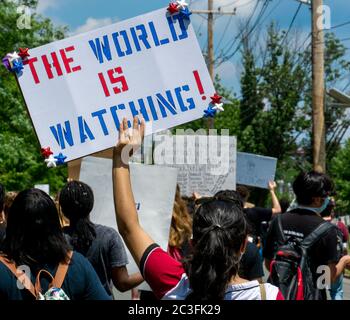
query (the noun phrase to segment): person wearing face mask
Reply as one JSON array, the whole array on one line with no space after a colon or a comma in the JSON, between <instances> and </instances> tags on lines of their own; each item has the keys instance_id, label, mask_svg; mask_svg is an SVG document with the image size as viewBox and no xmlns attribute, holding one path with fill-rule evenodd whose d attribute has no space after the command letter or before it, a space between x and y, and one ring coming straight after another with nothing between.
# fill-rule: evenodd
<instances>
[{"instance_id":1,"label":"person wearing face mask","mask_svg":"<svg viewBox=\"0 0 350 320\"><path fill-rule=\"evenodd\" d=\"M334 186L330 178L326 175L315 171L303 172L298 175L293 184L293 188L296 198L290 206L286 213L273 220L269 228L265 246L263 254L265 259L265 265L270 271L271 262L278 254L280 239L281 239L280 232L283 232L282 237L287 244L298 245L324 223L329 224L329 222L325 222L321 215L330 203L330 196L334 191ZM338 240L336 228L325 228L325 232L322 233L307 251L307 258L309 263L312 280L313 289L315 293L312 299L319 300L327 300L327 295L325 286L320 286L318 281L322 275L319 270L328 270L330 277L332 283L336 281L343 271L350 263L350 256L344 256L340 259L340 253L338 249Z\"/></svg>"}]
</instances>

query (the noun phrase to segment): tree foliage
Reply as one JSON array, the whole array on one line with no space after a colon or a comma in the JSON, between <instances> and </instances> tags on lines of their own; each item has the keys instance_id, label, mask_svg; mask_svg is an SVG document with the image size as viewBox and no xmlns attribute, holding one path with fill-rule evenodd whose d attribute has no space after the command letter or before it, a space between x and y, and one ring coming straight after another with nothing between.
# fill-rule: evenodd
<instances>
[{"instance_id":1,"label":"tree foliage","mask_svg":"<svg viewBox=\"0 0 350 320\"><path fill-rule=\"evenodd\" d=\"M53 170L46 168L45 164L40 154L40 147L27 112L25 104L17 84L14 76L1 66L0 71L0 170L0 182L3 183L8 190L19 190L31 187L35 184L40 183L49 183L52 191L57 191L62 186L65 181L66 175L66 168L64 167ZM50 20L34 13L31 17L30 25L30 29L19 29L17 26L17 21L21 15L17 13L17 7L22 4L29 6L34 11L38 1L1 1L0 20L0 53L1 57L22 47L32 48L63 38L66 32L65 28L55 28Z\"/></svg>"}]
</instances>

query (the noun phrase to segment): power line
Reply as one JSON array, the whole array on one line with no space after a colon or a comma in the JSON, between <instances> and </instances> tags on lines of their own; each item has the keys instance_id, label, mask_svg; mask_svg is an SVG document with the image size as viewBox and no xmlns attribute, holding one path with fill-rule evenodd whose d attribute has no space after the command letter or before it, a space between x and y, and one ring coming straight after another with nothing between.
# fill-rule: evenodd
<instances>
[{"instance_id":1,"label":"power line","mask_svg":"<svg viewBox=\"0 0 350 320\"><path fill-rule=\"evenodd\" d=\"M241 36L243 33L244 29L242 29L240 33L235 37L231 43L231 44L226 45L225 47L229 46L229 48L227 49L223 48L223 51L226 50L226 52L229 52L236 42ZM259 3L259 1L257 1L252 12L247 21L247 22L246 26L249 26L251 20L255 13Z\"/></svg>"},{"instance_id":2,"label":"power line","mask_svg":"<svg viewBox=\"0 0 350 320\"><path fill-rule=\"evenodd\" d=\"M330 28L330 30L337 29L337 28L345 26L350 24L350 21L349 21L342 23L334 26Z\"/></svg>"},{"instance_id":3,"label":"power line","mask_svg":"<svg viewBox=\"0 0 350 320\"><path fill-rule=\"evenodd\" d=\"M283 45L293 25L300 10L302 6L302 3L299 3L298 7L296 11L288 28L288 30L285 35L283 39L281 44Z\"/></svg>"},{"instance_id":4,"label":"power line","mask_svg":"<svg viewBox=\"0 0 350 320\"><path fill-rule=\"evenodd\" d=\"M250 4L255 1L260 1L258 0L252 0L246 3L240 4L242 5L238 5L235 7L240 8L246 6ZM230 6L240 1L241 0L237 0L235 1L234 1L230 3L220 6L217 8L222 8Z\"/></svg>"},{"instance_id":5,"label":"power line","mask_svg":"<svg viewBox=\"0 0 350 320\"><path fill-rule=\"evenodd\" d=\"M252 33L259 23L269 4L269 0L265 0L265 1L256 20L254 24L248 33L242 37L235 50L230 54L226 54L226 57L222 58L222 60L218 63L218 67L219 66L226 61L227 61L233 57L239 50L243 41L247 39L251 33ZM243 35L244 29L242 29L241 35Z\"/></svg>"},{"instance_id":6,"label":"power line","mask_svg":"<svg viewBox=\"0 0 350 320\"><path fill-rule=\"evenodd\" d=\"M248 34L247 36L255 29L258 24L260 25L264 23L269 16L273 13L282 2L281 0L279 0L279 1L270 11L260 23L259 22L257 19L256 24ZM223 60L218 63L218 66L222 64L224 62L232 58L237 51L238 53L238 51L240 47L241 43L240 43L238 47L237 46L236 50L229 56L221 59ZM264 11L265 12L261 12L259 16L261 18L264 13L265 13L267 6ZM242 42L243 38L241 41Z\"/></svg>"},{"instance_id":7,"label":"power line","mask_svg":"<svg viewBox=\"0 0 350 320\"><path fill-rule=\"evenodd\" d=\"M216 54L219 49L220 45L223 40L226 33L228 29L228 28L232 21L233 15L231 15L229 21L228 19L228 23L227 23L223 33L220 39L218 44L217 45L217 49L216 47L215 54Z\"/></svg>"}]
</instances>

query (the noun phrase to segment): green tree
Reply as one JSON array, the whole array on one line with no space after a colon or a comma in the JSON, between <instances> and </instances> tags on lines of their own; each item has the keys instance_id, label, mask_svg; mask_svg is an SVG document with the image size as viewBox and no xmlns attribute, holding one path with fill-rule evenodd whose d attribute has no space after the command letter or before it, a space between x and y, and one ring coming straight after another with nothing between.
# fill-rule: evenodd
<instances>
[{"instance_id":1,"label":"green tree","mask_svg":"<svg viewBox=\"0 0 350 320\"><path fill-rule=\"evenodd\" d=\"M325 69L325 90L327 91L335 86L349 74L350 70L350 62L346 58L346 48L341 42L333 33L330 32L325 34L325 59L324 63ZM343 138L346 131L349 128L350 122L347 118L345 108L339 107L332 98L327 95L325 97L325 115L326 137L326 162L327 168L333 157L340 147L340 143ZM306 151L308 160L311 162L312 148L311 144L312 138L312 133L311 129L312 125L311 119L312 111L312 89L311 66L311 48L309 47L302 55L303 66L309 74L304 91L304 93L303 112L306 116L307 128L306 135L303 140L302 145Z\"/></svg>"},{"instance_id":2,"label":"green tree","mask_svg":"<svg viewBox=\"0 0 350 320\"><path fill-rule=\"evenodd\" d=\"M4 184L8 190L19 190L31 187L37 183L49 183L53 192L57 191L63 184L67 175L65 166L51 170L47 169L40 153L40 147L36 137L21 94L14 76L7 71L3 66L0 69L0 146L0 182ZM5 56L8 52L12 52L20 47L26 47L30 48L35 47L63 38L66 32L66 28L55 28L50 20L34 13L31 17L30 29L19 29L17 26L17 21L20 15L17 12L17 7L21 4L27 5L34 11L37 5L37 1L10 1L2 0L0 14L0 53L1 57Z\"/></svg>"},{"instance_id":3,"label":"green tree","mask_svg":"<svg viewBox=\"0 0 350 320\"><path fill-rule=\"evenodd\" d=\"M336 196L336 203L337 205L336 210L341 213L348 214L350 211L350 161L349 163L350 155L350 138L343 148L337 151L334 158L330 161L329 171L335 183L337 195Z\"/></svg>"},{"instance_id":4,"label":"green tree","mask_svg":"<svg viewBox=\"0 0 350 320\"><path fill-rule=\"evenodd\" d=\"M304 128L303 119L299 113L299 103L303 97L303 89L305 85L307 74L300 64L294 62L294 54L288 46L283 46L283 39L284 35L276 29L275 25L271 24L268 30L265 58L265 62L263 66L259 68L256 66L252 49L246 46L243 52L243 63L244 69L241 80L242 96L240 103L242 118L241 117L242 132L239 136L240 148L243 151L266 155L282 159L287 155L294 152L297 148L296 143L297 132L301 132Z\"/></svg>"}]
</instances>

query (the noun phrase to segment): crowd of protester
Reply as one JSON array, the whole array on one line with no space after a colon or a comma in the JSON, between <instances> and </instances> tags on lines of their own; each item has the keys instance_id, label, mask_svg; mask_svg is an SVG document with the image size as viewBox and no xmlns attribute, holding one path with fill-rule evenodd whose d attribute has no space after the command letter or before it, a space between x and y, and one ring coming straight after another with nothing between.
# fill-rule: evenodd
<instances>
[{"instance_id":1,"label":"crowd of protester","mask_svg":"<svg viewBox=\"0 0 350 320\"><path fill-rule=\"evenodd\" d=\"M135 118L132 135L127 134L127 124L125 118L120 127L119 141L113 152L113 168L112 172L115 213L119 232L111 227L95 224L89 218L94 205L94 195L91 187L80 181L68 181L54 200L46 193L37 189L29 189L18 192L5 192L4 186L0 184L0 300L28 300L32 299L61 300L113 300L113 286L122 292L132 290L132 298L143 300L168 299L195 301L200 300L266 300L303 299L308 300L343 299L343 272L350 264L350 258L347 254L348 229L336 216L336 204L333 197L335 186L327 175L313 171L300 173L293 182L294 201L278 200L275 192L276 184L272 180L268 186L272 204L272 208L260 208L249 202L249 189L239 185L236 190L223 190L210 197L202 197L196 193L193 197L181 197L181 190L177 186L170 229L168 248L161 248L140 225L131 186L128 162L124 158L123 148L139 146L143 137L144 123ZM141 272L130 274L127 269L128 260L124 242ZM329 285L320 285L324 270L329 270ZM137 288L145 280L152 291L138 291Z\"/></svg>"}]
</instances>

